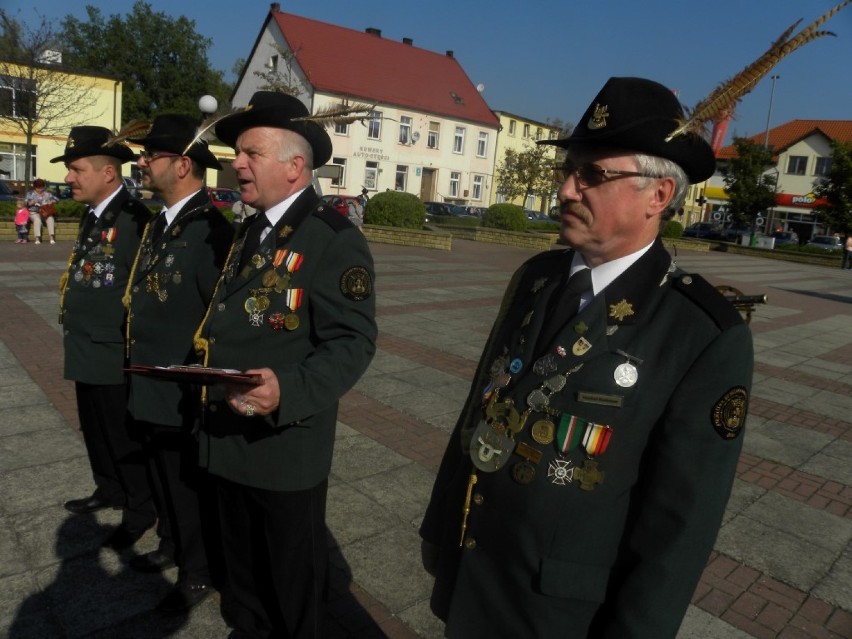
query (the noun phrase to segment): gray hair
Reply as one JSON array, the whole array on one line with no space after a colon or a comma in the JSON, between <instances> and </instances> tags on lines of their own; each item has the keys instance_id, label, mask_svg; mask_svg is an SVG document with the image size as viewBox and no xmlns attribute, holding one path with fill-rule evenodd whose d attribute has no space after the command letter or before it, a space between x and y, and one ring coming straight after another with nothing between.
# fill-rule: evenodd
<instances>
[{"instance_id":1,"label":"gray hair","mask_svg":"<svg viewBox=\"0 0 852 639\"><path fill-rule=\"evenodd\" d=\"M647 187L653 178L670 177L675 180L675 189L671 200L661 217L661 221L668 221L684 204L690 183L688 178L682 168L673 161L655 156L640 154L634 154L634 158L639 171L652 177L639 178L641 188Z\"/></svg>"},{"instance_id":2,"label":"gray hair","mask_svg":"<svg viewBox=\"0 0 852 639\"><path fill-rule=\"evenodd\" d=\"M305 161L305 166L308 171L313 170L313 152L311 146L305 138L295 132L285 129L275 129L279 131L278 140L278 160L285 163L294 157L299 156L303 157Z\"/></svg>"}]
</instances>

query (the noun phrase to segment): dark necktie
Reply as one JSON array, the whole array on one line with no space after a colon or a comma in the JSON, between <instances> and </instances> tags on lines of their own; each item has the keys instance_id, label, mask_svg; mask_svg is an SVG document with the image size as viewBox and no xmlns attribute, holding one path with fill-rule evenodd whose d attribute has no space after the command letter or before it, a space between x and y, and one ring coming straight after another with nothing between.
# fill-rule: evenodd
<instances>
[{"instance_id":1,"label":"dark necktie","mask_svg":"<svg viewBox=\"0 0 852 639\"><path fill-rule=\"evenodd\" d=\"M151 238L152 242L158 241L166 229L167 223L165 212L161 212L155 221L153 226Z\"/></svg>"},{"instance_id":2,"label":"dark necktie","mask_svg":"<svg viewBox=\"0 0 852 639\"><path fill-rule=\"evenodd\" d=\"M245 267L259 248L261 244L261 238L263 231L269 227L269 223L268 219L264 213L257 213L258 217L246 233L246 239L240 257L240 269Z\"/></svg>"},{"instance_id":3,"label":"dark necktie","mask_svg":"<svg viewBox=\"0 0 852 639\"><path fill-rule=\"evenodd\" d=\"M85 241L92 229L97 222L97 217L92 209L90 209L86 215L81 228L80 239L81 244Z\"/></svg>"},{"instance_id":4,"label":"dark necktie","mask_svg":"<svg viewBox=\"0 0 852 639\"><path fill-rule=\"evenodd\" d=\"M578 312L582 294L592 288L591 269L584 268L574 274L563 284L559 290L555 291L548 304L548 310L537 341L537 348L539 352L546 349L562 328Z\"/></svg>"}]
</instances>

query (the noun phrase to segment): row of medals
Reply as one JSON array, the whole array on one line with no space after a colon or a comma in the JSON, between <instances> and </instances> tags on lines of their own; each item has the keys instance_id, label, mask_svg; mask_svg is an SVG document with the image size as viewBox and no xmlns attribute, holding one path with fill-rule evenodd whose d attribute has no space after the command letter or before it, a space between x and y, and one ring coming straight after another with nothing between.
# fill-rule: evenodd
<instances>
[{"instance_id":1,"label":"row of medals","mask_svg":"<svg viewBox=\"0 0 852 639\"><path fill-rule=\"evenodd\" d=\"M155 294L160 302L165 302L168 298L168 292L165 287L171 282L178 286L182 281L182 276L180 271L146 274L146 292ZM143 259L142 268L146 270L154 265L157 261L157 257L149 253ZM164 264L167 268L171 268L174 264L175 256L169 253L164 260Z\"/></svg>"},{"instance_id":2,"label":"row of medals","mask_svg":"<svg viewBox=\"0 0 852 639\"><path fill-rule=\"evenodd\" d=\"M89 259L81 258L78 263L78 268L74 274L73 279L84 286L92 286L94 289L103 286L114 286L115 270L115 266L111 260L109 255L104 254L102 258ZM91 255L102 252L101 247L97 245L90 254Z\"/></svg>"},{"instance_id":3,"label":"row of medals","mask_svg":"<svg viewBox=\"0 0 852 639\"><path fill-rule=\"evenodd\" d=\"M269 294L273 292L281 294L288 290L291 276L289 272L279 274L275 268L264 273L261 281L263 288L249 289L249 295L244 304L244 308L249 316L249 321L252 326L262 326L264 321L264 313L270 306ZM280 313L274 313L267 319L273 330L286 329L290 331L296 330L300 323L299 317L294 311L286 314ZM266 261L265 257L256 253L252 258L252 263L255 269L261 269Z\"/></svg>"}]
</instances>

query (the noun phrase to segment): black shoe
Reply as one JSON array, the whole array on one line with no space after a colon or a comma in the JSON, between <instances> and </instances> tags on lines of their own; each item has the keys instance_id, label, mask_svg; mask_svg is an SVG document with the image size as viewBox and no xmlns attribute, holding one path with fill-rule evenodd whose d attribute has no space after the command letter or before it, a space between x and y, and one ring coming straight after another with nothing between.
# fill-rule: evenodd
<instances>
[{"instance_id":1,"label":"black shoe","mask_svg":"<svg viewBox=\"0 0 852 639\"><path fill-rule=\"evenodd\" d=\"M146 529L132 529L120 524L103 542L101 546L117 550L124 550L130 547L144 535Z\"/></svg>"},{"instance_id":2,"label":"black shoe","mask_svg":"<svg viewBox=\"0 0 852 639\"><path fill-rule=\"evenodd\" d=\"M129 562L130 567L137 571L145 573L154 573L161 572L176 565L173 558L157 549L142 555L135 556Z\"/></svg>"},{"instance_id":3,"label":"black shoe","mask_svg":"<svg viewBox=\"0 0 852 639\"><path fill-rule=\"evenodd\" d=\"M74 514L86 514L110 508L115 509L121 508L121 506L108 502L94 495L86 498L71 500L64 503L65 509Z\"/></svg>"},{"instance_id":4,"label":"black shoe","mask_svg":"<svg viewBox=\"0 0 852 639\"><path fill-rule=\"evenodd\" d=\"M177 584L167 596L157 604L156 609L161 612L177 612L191 609L212 594L213 590L211 586L203 584L196 584L184 582L178 582Z\"/></svg>"}]
</instances>

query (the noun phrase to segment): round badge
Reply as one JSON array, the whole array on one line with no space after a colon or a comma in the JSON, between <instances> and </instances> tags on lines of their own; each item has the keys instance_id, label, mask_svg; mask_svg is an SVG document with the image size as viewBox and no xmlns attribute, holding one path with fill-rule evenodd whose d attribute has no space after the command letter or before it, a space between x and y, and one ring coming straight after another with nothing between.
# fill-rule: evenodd
<instances>
[{"instance_id":1,"label":"round badge","mask_svg":"<svg viewBox=\"0 0 852 639\"><path fill-rule=\"evenodd\" d=\"M535 467L528 461L523 461L514 465L511 472L514 479L520 484L526 485L531 483L535 476Z\"/></svg>"},{"instance_id":2,"label":"round badge","mask_svg":"<svg viewBox=\"0 0 852 639\"><path fill-rule=\"evenodd\" d=\"M531 436L536 442L543 445L547 445L553 442L554 440L555 425L549 420L537 420L531 427Z\"/></svg>"},{"instance_id":3,"label":"round badge","mask_svg":"<svg viewBox=\"0 0 852 639\"><path fill-rule=\"evenodd\" d=\"M622 387L631 387L638 381L638 372L636 368L633 364L626 362L617 366L614 372L614 379L617 384Z\"/></svg>"},{"instance_id":4,"label":"round badge","mask_svg":"<svg viewBox=\"0 0 852 639\"><path fill-rule=\"evenodd\" d=\"M359 266L349 268L343 273L340 279L340 290L344 297L353 301L363 301L369 298L372 293L372 280L370 275L366 268Z\"/></svg>"},{"instance_id":5,"label":"round badge","mask_svg":"<svg viewBox=\"0 0 852 639\"><path fill-rule=\"evenodd\" d=\"M262 282L263 286L268 288L274 286L278 279L278 274L273 270L265 272L262 278Z\"/></svg>"},{"instance_id":6,"label":"round badge","mask_svg":"<svg viewBox=\"0 0 852 639\"><path fill-rule=\"evenodd\" d=\"M258 311L264 311L268 309L270 304L270 301L268 297L264 295L261 295L256 298L256 307Z\"/></svg>"},{"instance_id":7,"label":"round badge","mask_svg":"<svg viewBox=\"0 0 852 639\"><path fill-rule=\"evenodd\" d=\"M746 419L748 400L748 394L744 387L738 386L729 390L717 401L712 410L711 417L714 429L722 438L727 440L734 439L739 436Z\"/></svg>"},{"instance_id":8,"label":"round badge","mask_svg":"<svg viewBox=\"0 0 852 639\"><path fill-rule=\"evenodd\" d=\"M509 369L512 374L515 374L521 371L523 367L523 363L521 359L515 358L510 362Z\"/></svg>"},{"instance_id":9,"label":"round badge","mask_svg":"<svg viewBox=\"0 0 852 639\"><path fill-rule=\"evenodd\" d=\"M286 329L291 331L295 330L299 327L300 323L299 317L295 313L291 313L286 315L284 319L284 325Z\"/></svg>"},{"instance_id":10,"label":"round badge","mask_svg":"<svg viewBox=\"0 0 852 639\"><path fill-rule=\"evenodd\" d=\"M246 299L244 304L244 308L246 312L251 313L255 312L257 309L257 299L254 297L250 297Z\"/></svg>"}]
</instances>

